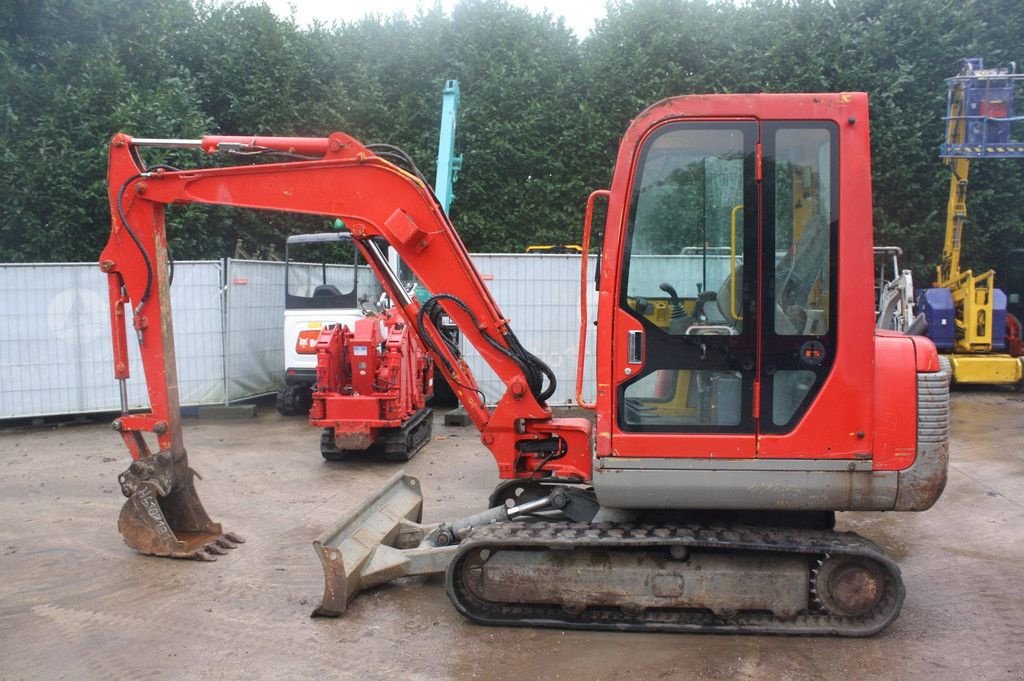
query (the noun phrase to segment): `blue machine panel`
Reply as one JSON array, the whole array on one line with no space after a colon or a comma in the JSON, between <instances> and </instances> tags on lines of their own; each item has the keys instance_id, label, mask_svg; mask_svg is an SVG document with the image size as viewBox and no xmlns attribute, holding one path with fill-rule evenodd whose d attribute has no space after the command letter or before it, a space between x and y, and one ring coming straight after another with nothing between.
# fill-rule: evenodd
<instances>
[{"instance_id":1,"label":"blue machine panel","mask_svg":"<svg viewBox=\"0 0 1024 681\"><path fill-rule=\"evenodd\" d=\"M954 307L951 290L944 288L918 289L916 305L918 311L924 313L927 324L926 335L936 346L940 350L953 350L955 343Z\"/></svg>"},{"instance_id":2,"label":"blue machine panel","mask_svg":"<svg viewBox=\"0 0 1024 681\"><path fill-rule=\"evenodd\" d=\"M1007 304L1007 297L1003 290L997 288L993 290L993 307L992 346L993 350L998 350L1002 351L1006 349L1006 326Z\"/></svg>"}]
</instances>

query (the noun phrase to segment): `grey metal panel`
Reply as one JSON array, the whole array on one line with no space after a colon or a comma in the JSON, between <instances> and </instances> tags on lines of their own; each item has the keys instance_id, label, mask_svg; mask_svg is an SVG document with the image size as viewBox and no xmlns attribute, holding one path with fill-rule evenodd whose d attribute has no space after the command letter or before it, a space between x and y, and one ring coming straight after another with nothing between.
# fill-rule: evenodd
<instances>
[{"instance_id":1,"label":"grey metal panel","mask_svg":"<svg viewBox=\"0 0 1024 681\"><path fill-rule=\"evenodd\" d=\"M920 511L929 509L943 492L947 481L949 453L950 419L949 389L952 373L949 358L939 355L940 371L933 373L918 372L917 377L917 414L918 424L916 457L913 464L905 470L899 472L899 486L895 509L903 511Z\"/></svg>"},{"instance_id":2,"label":"grey metal panel","mask_svg":"<svg viewBox=\"0 0 1024 681\"><path fill-rule=\"evenodd\" d=\"M222 326L221 297L222 265L218 262L176 263L171 292L171 298L180 400L182 405L215 404L223 400ZM148 404L141 369L132 375L137 377L132 388L136 391L141 403ZM137 344L132 343L131 322L129 313L129 350L141 367Z\"/></svg>"},{"instance_id":3,"label":"grey metal panel","mask_svg":"<svg viewBox=\"0 0 1024 681\"><path fill-rule=\"evenodd\" d=\"M281 262L246 261L229 259L227 263L226 292L225 372L226 373L226 402L275 391L283 382L283 340L284 286L285 264Z\"/></svg>"},{"instance_id":4,"label":"grey metal panel","mask_svg":"<svg viewBox=\"0 0 1024 681\"><path fill-rule=\"evenodd\" d=\"M593 483L595 492L602 506L627 509L716 509L727 508L743 510L893 510L897 489L897 474L893 472L878 472L726 470L595 469Z\"/></svg>"}]
</instances>

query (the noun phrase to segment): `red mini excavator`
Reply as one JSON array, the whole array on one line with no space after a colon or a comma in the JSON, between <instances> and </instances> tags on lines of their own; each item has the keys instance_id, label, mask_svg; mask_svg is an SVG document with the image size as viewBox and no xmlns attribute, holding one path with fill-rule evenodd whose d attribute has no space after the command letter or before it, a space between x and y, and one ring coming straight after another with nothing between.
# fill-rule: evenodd
<instances>
[{"instance_id":1,"label":"red mini excavator","mask_svg":"<svg viewBox=\"0 0 1024 681\"><path fill-rule=\"evenodd\" d=\"M448 594L458 610L477 623L646 631L868 635L894 621L905 597L899 568L879 547L855 534L833 530L835 511L915 511L930 508L945 486L948 451L948 371L929 340L874 330L872 224L867 96L861 93L685 96L656 103L634 119L621 142L610 190L594 192L588 201L582 250L588 254L594 202L608 200L597 282L597 394L593 405L582 399L583 338L576 386L580 405L596 411L596 421L552 415L553 373L519 343L448 219L414 166L391 147L365 146L341 132L325 138L207 137L200 140L140 140L119 133L112 141L109 178L114 228L99 265L109 275L118 379L126 379L124 307L131 304L153 405L150 414L122 416L116 423L136 460L121 478L127 501L120 526L128 544L147 554L196 557L225 537L199 505L181 439L170 329L164 208L170 204L201 203L317 214L341 219L408 326L443 370L496 461L501 483L484 511L465 519L424 525L418 481L400 473L334 525L315 544L325 571L325 594L316 614L338 615L359 590L403 575L444 572ZM138 153L153 145L200 148L207 152L288 152L286 162L187 170L144 166ZM467 365L432 322L442 312L452 318L504 383L506 392L488 408ZM434 295L422 303L408 295L376 242L383 239ZM581 258L581 330L586 331L587 258ZM144 431L157 433L158 453L144 447Z\"/></svg>"}]
</instances>

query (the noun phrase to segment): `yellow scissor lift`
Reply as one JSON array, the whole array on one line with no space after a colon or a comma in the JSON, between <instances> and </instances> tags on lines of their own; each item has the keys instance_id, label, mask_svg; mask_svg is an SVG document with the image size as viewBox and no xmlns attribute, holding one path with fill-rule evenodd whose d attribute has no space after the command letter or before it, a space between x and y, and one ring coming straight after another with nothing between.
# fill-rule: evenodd
<instances>
[{"instance_id":1,"label":"yellow scissor lift","mask_svg":"<svg viewBox=\"0 0 1024 681\"><path fill-rule=\"evenodd\" d=\"M942 259L932 288L921 290L917 302L928 323L927 335L941 351L949 354L954 382L965 383L1024 385L1024 361L1018 354L1020 345L1007 340L1007 328L1020 328L1007 320L1007 297L995 284L995 270L976 275L971 271L959 269L964 228L967 218L967 194L970 160L985 158L1024 158L1024 142L1012 141L1013 125L1024 122L1024 117L1012 116L1014 88L1024 77L1015 68L985 69L981 58L963 59L960 75L948 79L947 132L940 153L951 170L946 227Z\"/></svg>"}]
</instances>

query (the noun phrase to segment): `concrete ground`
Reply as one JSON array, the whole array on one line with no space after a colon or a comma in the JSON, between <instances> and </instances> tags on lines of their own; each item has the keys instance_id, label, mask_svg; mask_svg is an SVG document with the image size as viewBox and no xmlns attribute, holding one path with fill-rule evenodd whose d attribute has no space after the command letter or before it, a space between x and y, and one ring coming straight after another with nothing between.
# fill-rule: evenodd
<instances>
[{"instance_id":1,"label":"concrete ground","mask_svg":"<svg viewBox=\"0 0 1024 681\"><path fill-rule=\"evenodd\" d=\"M128 458L116 434L103 424L6 430L0 438L0 679L296 679L318 675L346 679L910 679L1023 679L1024 663L1024 396L1003 391L955 394L951 476L945 494L931 511L920 514L841 514L839 524L877 541L900 562L909 592L901 617L888 630L870 640L606 633L480 627L467 622L451 608L439 579L413 578L360 595L343 619L309 619L322 591L322 574L310 542L331 523L401 466L369 460L328 464L318 454L318 434L299 418L283 418L265 408L256 420L230 422L186 421L185 435L193 466L205 477L198 490L212 516L249 541L215 563L182 562L136 555L121 542L115 525L122 498L115 480ZM421 480L426 497L426 521L480 511L496 479L493 463L470 429L435 428L435 439L406 468Z\"/></svg>"}]
</instances>

